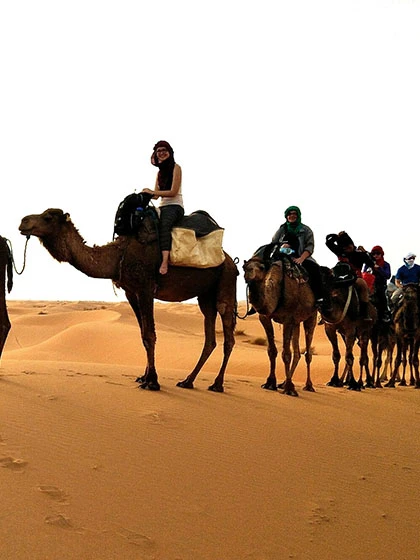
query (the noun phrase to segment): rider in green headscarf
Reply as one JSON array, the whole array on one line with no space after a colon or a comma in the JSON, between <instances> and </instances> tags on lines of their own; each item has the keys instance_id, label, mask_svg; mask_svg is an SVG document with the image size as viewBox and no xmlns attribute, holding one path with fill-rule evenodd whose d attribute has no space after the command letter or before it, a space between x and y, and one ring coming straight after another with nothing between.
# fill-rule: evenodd
<instances>
[{"instance_id":1,"label":"rider in green headscarf","mask_svg":"<svg viewBox=\"0 0 420 560\"><path fill-rule=\"evenodd\" d=\"M281 243L286 238L295 251L293 258L295 263L303 266L307 272L309 277L309 281L314 294L317 305L320 306L324 303L324 293L319 266L313 258L312 254L314 250L314 236L311 228L301 222L301 212L298 206L289 206L284 213L286 220L275 233L272 239L272 243Z\"/></svg>"}]
</instances>

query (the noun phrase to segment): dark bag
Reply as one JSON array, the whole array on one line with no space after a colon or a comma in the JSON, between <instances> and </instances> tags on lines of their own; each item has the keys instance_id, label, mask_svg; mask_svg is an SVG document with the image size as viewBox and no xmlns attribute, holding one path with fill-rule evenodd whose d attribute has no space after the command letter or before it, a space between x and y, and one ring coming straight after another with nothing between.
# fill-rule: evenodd
<instances>
[{"instance_id":1,"label":"dark bag","mask_svg":"<svg viewBox=\"0 0 420 560\"><path fill-rule=\"evenodd\" d=\"M132 193L124 198L124 199L119 205L115 216L114 225L114 235L136 235L145 216L145 211L153 195L146 193Z\"/></svg>"},{"instance_id":2,"label":"dark bag","mask_svg":"<svg viewBox=\"0 0 420 560\"><path fill-rule=\"evenodd\" d=\"M332 280L334 286L346 287L354 284L357 278L351 267L348 263L343 262L339 262L333 267L332 272L333 275Z\"/></svg>"}]
</instances>

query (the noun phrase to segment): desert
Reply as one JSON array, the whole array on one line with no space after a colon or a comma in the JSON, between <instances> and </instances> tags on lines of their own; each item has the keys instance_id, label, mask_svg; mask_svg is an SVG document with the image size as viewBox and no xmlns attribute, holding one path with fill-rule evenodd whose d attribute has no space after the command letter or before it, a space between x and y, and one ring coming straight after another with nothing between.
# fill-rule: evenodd
<instances>
[{"instance_id":1,"label":"desert","mask_svg":"<svg viewBox=\"0 0 420 560\"><path fill-rule=\"evenodd\" d=\"M326 386L332 371L330 348L321 325L316 328L313 346L312 375L315 392L304 392L305 362L301 359L294 377L298 398L260 389L269 371L262 327L255 316L237 322L235 347L226 373L224 394L206 390L218 372L221 358L221 332L218 328L218 345L191 390L175 386L192 369L200 352L203 339L201 314L196 304L156 303L157 362L161 391L142 391L134 380L143 372L145 357L135 318L126 302L8 301L11 328L0 366L0 482L2 490L0 559L8 559L240 560L401 558L408 560L420 558L417 521L420 500L417 488L420 469L418 450L419 402L420 392L411 387L353 390ZM282 380L281 359L276 370ZM280 349L280 331L277 326L276 337Z\"/></svg>"}]
</instances>

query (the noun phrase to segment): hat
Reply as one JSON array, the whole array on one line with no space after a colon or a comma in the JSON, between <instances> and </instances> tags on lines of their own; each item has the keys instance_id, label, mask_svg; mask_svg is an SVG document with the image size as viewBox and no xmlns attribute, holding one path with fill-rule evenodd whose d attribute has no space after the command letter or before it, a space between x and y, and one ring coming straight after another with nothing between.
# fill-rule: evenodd
<instances>
[{"instance_id":1,"label":"hat","mask_svg":"<svg viewBox=\"0 0 420 560\"><path fill-rule=\"evenodd\" d=\"M344 231L343 231L338 234L337 244L342 248L345 247L349 245L354 245L353 241L348 234Z\"/></svg>"},{"instance_id":2,"label":"hat","mask_svg":"<svg viewBox=\"0 0 420 560\"><path fill-rule=\"evenodd\" d=\"M381 246L377 245L372 248L371 253L377 253L383 256L384 254L384 252Z\"/></svg>"},{"instance_id":3,"label":"hat","mask_svg":"<svg viewBox=\"0 0 420 560\"><path fill-rule=\"evenodd\" d=\"M407 260L412 258L416 258L416 256L413 252L409 252L404 258L404 260Z\"/></svg>"}]
</instances>

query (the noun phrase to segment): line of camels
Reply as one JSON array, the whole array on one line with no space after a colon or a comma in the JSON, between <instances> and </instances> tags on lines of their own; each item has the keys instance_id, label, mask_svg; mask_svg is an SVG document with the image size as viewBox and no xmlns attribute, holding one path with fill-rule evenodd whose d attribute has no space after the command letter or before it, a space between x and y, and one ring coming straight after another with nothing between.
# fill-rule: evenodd
<instances>
[{"instance_id":1,"label":"line of camels","mask_svg":"<svg viewBox=\"0 0 420 560\"><path fill-rule=\"evenodd\" d=\"M170 267L166 275L159 275L160 251L155 219L150 214L143 219L137 236L120 236L104 246L88 246L74 225L68 213L58 209L48 209L40 214L28 215L22 219L19 229L22 235L37 237L53 258L60 262L66 262L90 277L111 279L116 286L123 289L138 322L148 364L136 380L141 388L155 391L160 389L155 363L156 336L154 314L154 299L170 302L178 302L196 298L204 319L204 344L198 361L190 374L176 385L183 388L192 389L197 376L216 346L216 318L219 313L223 329L223 358L218 374L208 389L215 392L223 392L225 371L235 343L235 330L237 316L236 284L239 271L234 261L226 252L223 264L212 268ZM369 311L372 321L367 323L358 315L358 299L355 290L334 285L331 289L332 310L327 317L323 315L325 332L332 345L332 358L334 369L329 385L340 386L347 385L349 389L359 390L363 387L382 387L381 368L386 354L385 373L386 386L394 388L396 381L406 385L406 367L408 362L410 371L410 385L420 389L419 366L420 325L417 286L406 286L402 303L391 323L386 324L378 320L375 306L370 304ZM262 388L298 396L292 377L301 357L299 342L301 323L305 334L306 382L302 390L315 391L311 379L312 342L318 316L313 294L307 281L297 280L289 272L284 261L279 261L271 267L256 253L243 265L244 277L249 292L249 302L255 310L266 333L269 363L269 374ZM5 300L6 282L9 293L12 287L12 261L10 251L5 239L0 237L0 358L10 327ZM285 373L284 380L278 384L276 377L277 348L275 343L273 322L283 325L282 357ZM356 342L360 347L360 374L357 381L353 373L354 359L353 349ZM339 376L340 355L338 337L343 339L345 346L345 362L343 374ZM373 355L373 369L369 370L368 347L370 343ZM389 382L386 376L386 367L392 368ZM396 350L394 365L390 366L395 346ZM402 377L398 373L402 363Z\"/></svg>"}]
</instances>

